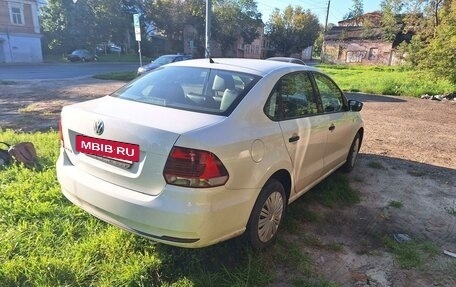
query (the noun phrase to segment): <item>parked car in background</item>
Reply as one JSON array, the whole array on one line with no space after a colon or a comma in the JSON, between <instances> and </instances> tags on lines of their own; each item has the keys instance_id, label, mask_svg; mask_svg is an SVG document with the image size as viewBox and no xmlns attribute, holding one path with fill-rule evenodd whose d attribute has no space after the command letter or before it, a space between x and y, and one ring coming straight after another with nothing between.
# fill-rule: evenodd
<instances>
[{"instance_id":1,"label":"parked car in background","mask_svg":"<svg viewBox=\"0 0 456 287\"><path fill-rule=\"evenodd\" d=\"M92 53L85 49L77 49L79 50L74 50L71 54L67 55L67 59L72 62L81 61L81 62L92 61L97 61L97 56L93 53Z\"/></svg>"},{"instance_id":2,"label":"parked car in background","mask_svg":"<svg viewBox=\"0 0 456 287\"><path fill-rule=\"evenodd\" d=\"M154 60L149 63L138 68L137 73L137 75L141 75L146 73L163 65L175 62L187 60L192 59L192 55L171 54L169 55L165 55L161 56Z\"/></svg>"},{"instance_id":3,"label":"parked car in background","mask_svg":"<svg viewBox=\"0 0 456 287\"><path fill-rule=\"evenodd\" d=\"M110 54L114 53L115 54L119 54L122 52L122 48L119 46L113 43L104 43L96 45L96 49L97 53L102 54Z\"/></svg>"},{"instance_id":4,"label":"parked car in background","mask_svg":"<svg viewBox=\"0 0 456 287\"><path fill-rule=\"evenodd\" d=\"M348 100L333 80L315 68L283 62L248 59L215 59L180 61L163 66L135 79L109 96L62 107L60 130L61 147L56 170L63 194L73 203L100 219L131 232L162 243L184 247L201 247L211 245L245 233L254 248L265 248L274 241L284 217L287 205L295 200L336 170L350 171L354 168L365 132L360 114L362 103L354 100Z\"/></svg>"},{"instance_id":5,"label":"parked car in background","mask_svg":"<svg viewBox=\"0 0 456 287\"><path fill-rule=\"evenodd\" d=\"M301 59L294 58L290 57L272 57L265 59L268 60L279 61L293 63L297 64L306 65Z\"/></svg>"}]
</instances>

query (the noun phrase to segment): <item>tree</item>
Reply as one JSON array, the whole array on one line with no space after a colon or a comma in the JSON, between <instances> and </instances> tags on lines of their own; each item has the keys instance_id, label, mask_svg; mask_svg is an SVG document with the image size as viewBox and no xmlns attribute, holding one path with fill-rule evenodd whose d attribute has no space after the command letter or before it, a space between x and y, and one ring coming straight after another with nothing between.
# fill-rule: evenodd
<instances>
[{"instance_id":1,"label":"tree","mask_svg":"<svg viewBox=\"0 0 456 287\"><path fill-rule=\"evenodd\" d=\"M280 54L287 56L293 53L299 52L303 49L313 45L319 34L321 29L317 16L313 14L308 10L304 10L299 6L293 8L289 4L282 13L278 8L274 10L266 26L267 34L271 46Z\"/></svg>"},{"instance_id":2,"label":"tree","mask_svg":"<svg viewBox=\"0 0 456 287\"><path fill-rule=\"evenodd\" d=\"M456 1L451 1L450 5L447 6L438 13L437 18L442 19L435 22L438 26L435 32L435 36L430 40L428 45L421 52L423 56L418 65L421 70L428 70L432 72L434 76L446 78L455 84L456 84Z\"/></svg>"},{"instance_id":3,"label":"tree","mask_svg":"<svg viewBox=\"0 0 456 287\"><path fill-rule=\"evenodd\" d=\"M400 13L402 9L402 4L396 0L386 0L381 3L382 13L382 22L381 20L382 35L383 39L389 42L393 42L397 36L401 29L397 27L399 27L397 18Z\"/></svg>"},{"instance_id":4,"label":"tree","mask_svg":"<svg viewBox=\"0 0 456 287\"><path fill-rule=\"evenodd\" d=\"M346 20L351 19L355 19L363 15L364 14L363 1L361 0L352 0L353 5L352 8L349 9L349 12L345 15L343 19Z\"/></svg>"},{"instance_id":5,"label":"tree","mask_svg":"<svg viewBox=\"0 0 456 287\"><path fill-rule=\"evenodd\" d=\"M402 43L399 47L399 51L404 53L407 65L413 68L429 72L436 77L448 79L456 84L456 1L452 0L414 0L410 1L400 0L385 0L382 2L383 20L383 28L391 27L393 21L387 21L387 17L399 19L403 24L403 33L410 33L414 35L409 43Z\"/></svg>"},{"instance_id":6,"label":"tree","mask_svg":"<svg viewBox=\"0 0 456 287\"><path fill-rule=\"evenodd\" d=\"M249 44L259 36L258 29L262 24L261 19L261 15L258 11L256 3L254 0L219 0L214 5L212 38L220 44L222 55L225 56L236 47L233 46L241 36L244 43Z\"/></svg>"},{"instance_id":7,"label":"tree","mask_svg":"<svg viewBox=\"0 0 456 287\"><path fill-rule=\"evenodd\" d=\"M186 22L185 0L155 0L148 8L146 12L148 17L146 18L151 21L161 34L167 38L167 51L182 52L183 48L183 33Z\"/></svg>"},{"instance_id":8,"label":"tree","mask_svg":"<svg viewBox=\"0 0 456 287\"><path fill-rule=\"evenodd\" d=\"M43 7L41 15L41 23L46 44L48 49L53 52L60 53L65 53L77 48L83 48L94 49L96 44L109 41L120 43L124 42L127 35L127 31L131 28L132 22L131 10L136 2L132 0L120 0L116 1L104 0L79 0L75 3L67 0L48 0L47 5Z\"/></svg>"}]
</instances>

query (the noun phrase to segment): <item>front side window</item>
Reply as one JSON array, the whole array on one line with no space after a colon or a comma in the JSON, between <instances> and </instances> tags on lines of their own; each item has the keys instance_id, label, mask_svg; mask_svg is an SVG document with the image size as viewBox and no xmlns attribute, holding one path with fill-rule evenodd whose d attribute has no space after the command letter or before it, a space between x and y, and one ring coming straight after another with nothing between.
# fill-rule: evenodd
<instances>
[{"instance_id":1,"label":"front side window","mask_svg":"<svg viewBox=\"0 0 456 287\"><path fill-rule=\"evenodd\" d=\"M314 115L318 113L317 104L314 97L314 92L311 81L307 73L296 73L288 75L281 78L274 88L265 106L264 111L268 117L274 120L284 120Z\"/></svg>"},{"instance_id":2,"label":"front side window","mask_svg":"<svg viewBox=\"0 0 456 287\"><path fill-rule=\"evenodd\" d=\"M22 5L13 3L9 3L10 16L10 20L12 24L17 25L24 25L24 22L23 9Z\"/></svg>"},{"instance_id":3,"label":"front side window","mask_svg":"<svg viewBox=\"0 0 456 287\"><path fill-rule=\"evenodd\" d=\"M192 67L182 67L172 66L158 68L128 84L112 94L112 96L139 102L155 105L187 110L205 113L227 115L232 111L259 79L259 76L231 71Z\"/></svg>"},{"instance_id":4,"label":"front side window","mask_svg":"<svg viewBox=\"0 0 456 287\"><path fill-rule=\"evenodd\" d=\"M323 107L323 111L326 113L330 113L344 111L344 107L345 105L343 93L341 91L331 79L324 75L319 73L314 73L314 77L321 99Z\"/></svg>"}]
</instances>

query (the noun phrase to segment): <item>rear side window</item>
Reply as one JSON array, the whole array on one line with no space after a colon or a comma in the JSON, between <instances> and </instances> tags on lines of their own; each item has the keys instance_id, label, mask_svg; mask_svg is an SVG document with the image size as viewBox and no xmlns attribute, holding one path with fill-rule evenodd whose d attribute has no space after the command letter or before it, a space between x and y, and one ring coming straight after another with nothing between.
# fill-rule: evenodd
<instances>
[{"instance_id":1,"label":"rear side window","mask_svg":"<svg viewBox=\"0 0 456 287\"><path fill-rule=\"evenodd\" d=\"M151 72L144 76L139 78L118 90L112 96L134 101L155 105L206 113L228 115L237 105L259 79L259 76L230 71L191 67L162 67Z\"/></svg>"},{"instance_id":2,"label":"rear side window","mask_svg":"<svg viewBox=\"0 0 456 287\"><path fill-rule=\"evenodd\" d=\"M284 120L298 118L318 114L318 110L317 103L314 97L314 92L311 80L307 73L294 73L283 77L280 79L274 88L265 106L264 111L268 117L274 120Z\"/></svg>"}]
</instances>

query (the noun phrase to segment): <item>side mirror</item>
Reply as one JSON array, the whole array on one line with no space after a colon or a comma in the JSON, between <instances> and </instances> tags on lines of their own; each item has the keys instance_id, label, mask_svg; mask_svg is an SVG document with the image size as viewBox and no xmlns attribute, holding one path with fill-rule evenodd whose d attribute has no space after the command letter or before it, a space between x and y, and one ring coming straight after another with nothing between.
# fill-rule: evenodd
<instances>
[{"instance_id":1,"label":"side mirror","mask_svg":"<svg viewBox=\"0 0 456 287\"><path fill-rule=\"evenodd\" d=\"M353 100L349 100L348 102L350 110L350 111L357 112L361 111L363 106L363 103L359 101Z\"/></svg>"}]
</instances>

